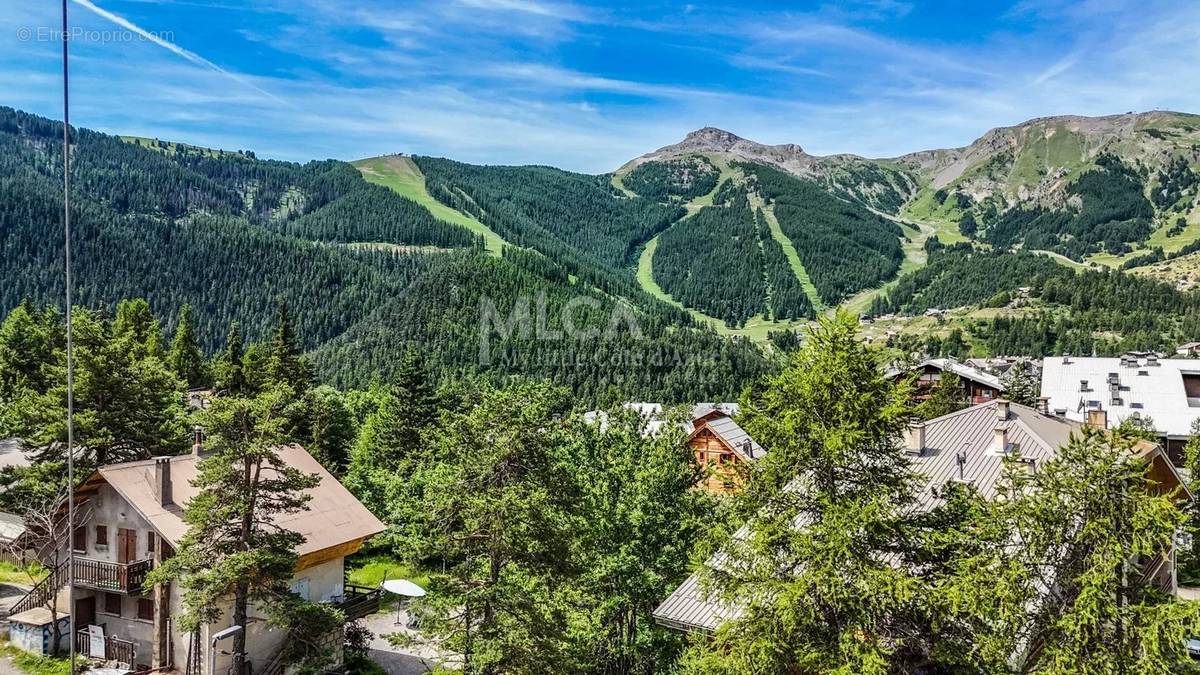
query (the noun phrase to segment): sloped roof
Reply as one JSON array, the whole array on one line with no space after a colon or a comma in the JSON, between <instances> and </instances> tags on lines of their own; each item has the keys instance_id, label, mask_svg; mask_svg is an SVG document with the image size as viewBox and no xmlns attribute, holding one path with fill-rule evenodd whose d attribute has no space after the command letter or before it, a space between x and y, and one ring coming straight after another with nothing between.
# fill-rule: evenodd
<instances>
[{"instance_id":1,"label":"sloped roof","mask_svg":"<svg viewBox=\"0 0 1200 675\"><path fill-rule=\"evenodd\" d=\"M278 452L284 463L305 473L318 475L320 483L308 492L311 496L307 510L281 516L275 521L276 525L303 535L306 540L296 549L299 556L380 534L386 527L301 446L292 444L279 447ZM191 483L197 474L197 455L190 454L170 458L173 503L163 506L155 495L155 459L105 466L98 469L98 475L121 495L173 546L177 546L189 528L183 519L183 506L200 492Z\"/></svg>"},{"instance_id":2,"label":"sloped roof","mask_svg":"<svg viewBox=\"0 0 1200 675\"><path fill-rule=\"evenodd\" d=\"M1000 392L1004 392L1006 388L999 377L951 358L930 358L922 361L911 368L902 370L898 368L890 368L885 372L885 376L890 377L898 376L903 372L916 370L931 366L941 371L954 373L960 377L981 383L993 388Z\"/></svg>"},{"instance_id":3,"label":"sloped roof","mask_svg":"<svg viewBox=\"0 0 1200 675\"><path fill-rule=\"evenodd\" d=\"M1200 399L1189 400L1184 389L1183 374L1200 374L1200 361L1193 359L1157 359L1158 365L1149 365L1144 357L1128 362L1135 365L1122 365L1122 359L1115 357L1046 357L1043 362L1041 393L1050 400L1050 409L1065 409L1068 418L1084 421L1090 408L1106 410L1109 424L1114 426L1133 415L1150 416L1158 433L1176 437L1189 436L1192 421L1200 417ZM1113 405L1108 379L1110 372L1117 375L1120 404ZM1090 391L1081 391L1081 381L1087 380Z\"/></svg>"},{"instance_id":4,"label":"sloped roof","mask_svg":"<svg viewBox=\"0 0 1200 675\"><path fill-rule=\"evenodd\" d=\"M1006 452L1019 450L1021 457L1040 463L1049 460L1083 424L1076 421L1043 414L1030 407L1004 401L991 401L925 422L925 448L920 455L909 455L914 470L924 478L918 498L918 509L932 509L938 502L937 489L955 480L970 481L984 496L995 497L997 483L1002 474L1002 455L999 451L996 428L1005 430ZM724 620L736 617L737 610L705 596L698 573L694 573L655 609L653 615L660 624L683 630L712 631ZM1138 449L1144 452L1161 452L1157 445L1142 443ZM1007 403L1009 413L1002 421L997 407ZM1160 457L1165 472L1173 472L1170 462ZM965 457L960 475L958 456L961 451Z\"/></svg>"},{"instance_id":5,"label":"sloped roof","mask_svg":"<svg viewBox=\"0 0 1200 675\"><path fill-rule=\"evenodd\" d=\"M753 461L761 459L766 453L765 449L752 439L748 433L730 417L722 416L707 421L695 426L691 433L694 434L703 428L707 428L714 432L717 436L735 452L748 460Z\"/></svg>"},{"instance_id":6,"label":"sloped roof","mask_svg":"<svg viewBox=\"0 0 1200 675\"><path fill-rule=\"evenodd\" d=\"M1018 451L1023 458L1040 464L1052 458L1059 447L1067 443L1071 434L1082 426L1079 422L1040 414L1035 409L1009 402L1007 420L1000 420L998 411L999 401L991 401L931 420L925 423L925 450L919 455L909 455L913 469L925 479L919 498L926 509L937 504L932 492L953 480L963 480L971 483L987 498L995 497L995 486L1002 474L1003 459L996 442L996 428L1005 429L1008 452ZM960 451L965 459L960 473L959 462Z\"/></svg>"}]
</instances>

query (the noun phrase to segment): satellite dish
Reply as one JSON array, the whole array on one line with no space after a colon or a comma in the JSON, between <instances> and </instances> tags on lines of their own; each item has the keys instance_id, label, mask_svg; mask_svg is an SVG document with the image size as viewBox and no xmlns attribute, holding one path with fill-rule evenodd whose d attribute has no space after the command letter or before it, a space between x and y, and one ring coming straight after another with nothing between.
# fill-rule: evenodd
<instances>
[{"instance_id":1,"label":"satellite dish","mask_svg":"<svg viewBox=\"0 0 1200 675\"><path fill-rule=\"evenodd\" d=\"M385 580L380 584L384 591L397 595L409 597L422 597L426 595L426 591L415 583L404 579L393 579L391 580Z\"/></svg>"}]
</instances>

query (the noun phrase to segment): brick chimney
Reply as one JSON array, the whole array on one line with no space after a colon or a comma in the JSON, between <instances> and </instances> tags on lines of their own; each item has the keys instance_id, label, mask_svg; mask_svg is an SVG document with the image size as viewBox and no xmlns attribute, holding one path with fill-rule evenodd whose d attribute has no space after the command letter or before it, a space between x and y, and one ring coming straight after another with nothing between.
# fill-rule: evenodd
<instances>
[{"instance_id":1,"label":"brick chimney","mask_svg":"<svg viewBox=\"0 0 1200 675\"><path fill-rule=\"evenodd\" d=\"M1046 396L1040 396L1037 400L1037 411L1041 414L1045 415L1049 415L1049 402L1050 398Z\"/></svg>"},{"instance_id":2,"label":"brick chimney","mask_svg":"<svg viewBox=\"0 0 1200 675\"><path fill-rule=\"evenodd\" d=\"M202 453L203 429L201 426L195 426L193 432L193 439L192 454L197 457Z\"/></svg>"},{"instance_id":3,"label":"brick chimney","mask_svg":"<svg viewBox=\"0 0 1200 675\"><path fill-rule=\"evenodd\" d=\"M926 447L926 426L924 422L910 422L905 432L905 449L906 453L914 455L920 455L924 454Z\"/></svg>"},{"instance_id":4,"label":"brick chimney","mask_svg":"<svg viewBox=\"0 0 1200 675\"><path fill-rule=\"evenodd\" d=\"M1106 411L1102 409L1089 409L1087 417L1087 424L1098 429L1108 429L1107 415Z\"/></svg>"},{"instance_id":5,"label":"brick chimney","mask_svg":"<svg viewBox=\"0 0 1200 675\"><path fill-rule=\"evenodd\" d=\"M164 506L169 505L173 503L170 457L158 457L154 459L154 481L153 485L154 493L160 504Z\"/></svg>"}]
</instances>

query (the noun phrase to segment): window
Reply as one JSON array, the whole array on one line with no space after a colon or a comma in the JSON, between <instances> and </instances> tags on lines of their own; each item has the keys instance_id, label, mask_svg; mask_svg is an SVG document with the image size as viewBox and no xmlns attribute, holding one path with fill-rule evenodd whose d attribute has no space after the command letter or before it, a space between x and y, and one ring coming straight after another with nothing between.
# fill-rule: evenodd
<instances>
[{"instance_id":1,"label":"window","mask_svg":"<svg viewBox=\"0 0 1200 675\"><path fill-rule=\"evenodd\" d=\"M137 601L137 618L141 620L152 621L154 618L154 604L152 600L147 598L139 598Z\"/></svg>"},{"instance_id":2,"label":"window","mask_svg":"<svg viewBox=\"0 0 1200 675\"><path fill-rule=\"evenodd\" d=\"M75 527L73 538L73 547L76 552L86 552L87 548L87 529L83 526Z\"/></svg>"},{"instance_id":3,"label":"window","mask_svg":"<svg viewBox=\"0 0 1200 675\"><path fill-rule=\"evenodd\" d=\"M104 593L104 612L118 617L121 616L122 606L122 595L115 593Z\"/></svg>"},{"instance_id":4,"label":"window","mask_svg":"<svg viewBox=\"0 0 1200 675\"><path fill-rule=\"evenodd\" d=\"M95 539L94 546L98 549L102 549L107 547L108 543L107 530L107 526L103 525L95 525Z\"/></svg>"},{"instance_id":5,"label":"window","mask_svg":"<svg viewBox=\"0 0 1200 675\"><path fill-rule=\"evenodd\" d=\"M155 544L156 536L154 532L147 532L147 539L146 548L147 554L153 554L155 550Z\"/></svg>"}]
</instances>

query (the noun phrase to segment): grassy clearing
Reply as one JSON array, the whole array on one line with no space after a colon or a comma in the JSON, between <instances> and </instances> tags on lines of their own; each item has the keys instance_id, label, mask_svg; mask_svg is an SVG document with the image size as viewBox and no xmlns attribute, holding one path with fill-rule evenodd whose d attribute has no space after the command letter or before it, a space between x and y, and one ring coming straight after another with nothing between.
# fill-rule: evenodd
<instances>
[{"instance_id":1,"label":"grassy clearing","mask_svg":"<svg viewBox=\"0 0 1200 675\"><path fill-rule=\"evenodd\" d=\"M27 568L22 568L8 562L4 562L0 561L0 583L27 585L32 585L46 576L48 572L43 566L38 563L34 562Z\"/></svg>"},{"instance_id":2,"label":"grassy clearing","mask_svg":"<svg viewBox=\"0 0 1200 675\"><path fill-rule=\"evenodd\" d=\"M793 243L783 232L774 212L773 206L765 206L756 196L752 201L752 206L763 209L763 213L769 228L771 235L781 246L794 274L799 281L810 303L816 312L824 311L825 305L800 259Z\"/></svg>"},{"instance_id":3,"label":"grassy clearing","mask_svg":"<svg viewBox=\"0 0 1200 675\"><path fill-rule=\"evenodd\" d=\"M217 157L225 155L237 155L242 153L234 151L221 150L168 141L163 141L161 146L158 139L136 136L118 136L122 141L140 146L145 148L170 154L174 154L177 149L181 148L195 152L208 157Z\"/></svg>"},{"instance_id":4,"label":"grassy clearing","mask_svg":"<svg viewBox=\"0 0 1200 675\"><path fill-rule=\"evenodd\" d=\"M1149 250L1159 246L1167 253L1175 252L1200 239L1200 205L1188 212L1185 217L1187 224L1182 232L1174 236L1167 236L1179 216L1177 212L1166 217L1164 222L1151 234L1144 246L1126 254L1116 255L1105 253L1096 254L1088 257L1088 262L1092 262L1110 267L1118 267L1127 260L1144 254Z\"/></svg>"},{"instance_id":5,"label":"grassy clearing","mask_svg":"<svg viewBox=\"0 0 1200 675\"><path fill-rule=\"evenodd\" d=\"M389 188L426 208L438 219L465 227L475 233L484 236L486 250L493 255L499 256L503 247L507 242L483 223L472 217L442 204L434 199L426 190L425 178L411 158L397 155L390 155L359 160L352 163L363 175L366 180Z\"/></svg>"},{"instance_id":6,"label":"grassy clearing","mask_svg":"<svg viewBox=\"0 0 1200 675\"><path fill-rule=\"evenodd\" d=\"M354 558L349 561L351 568L349 575L349 583L373 588L378 587L384 579L406 579L424 588L428 588L429 582L429 575L427 571L421 570L390 556L380 554Z\"/></svg>"},{"instance_id":7,"label":"grassy clearing","mask_svg":"<svg viewBox=\"0 0 1200 675\"><path fill-rule=\"evenodd\" d=\"M54 658L30 654L5 643L0 649L0 672L10 673L15 672L25 673L29 675L70 675L70 664L68 658ZM77 670L82 670L85 659L77 657Z\"/></svg>"}]
</instances>

